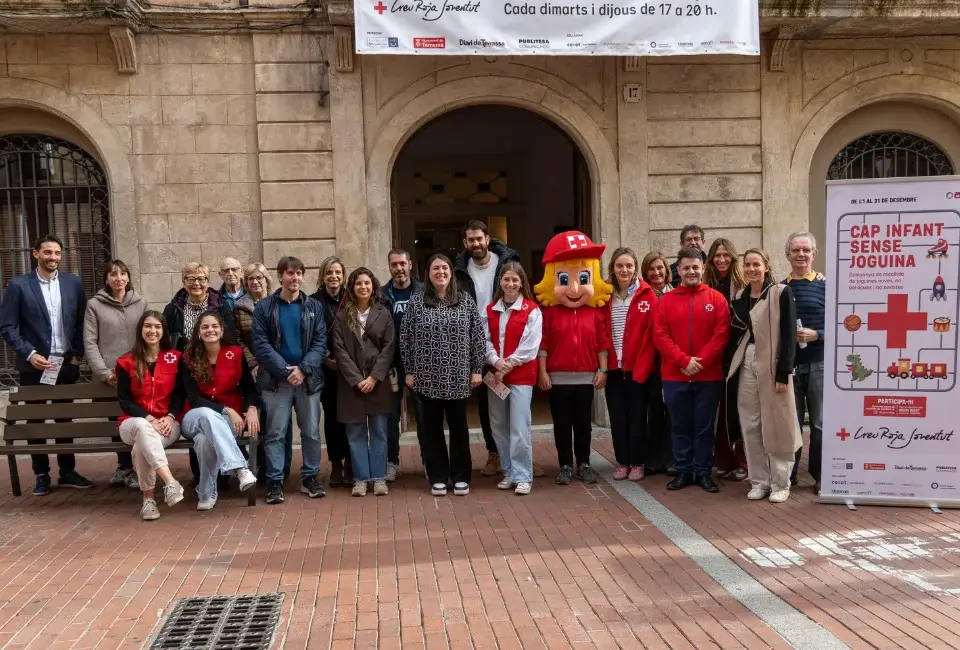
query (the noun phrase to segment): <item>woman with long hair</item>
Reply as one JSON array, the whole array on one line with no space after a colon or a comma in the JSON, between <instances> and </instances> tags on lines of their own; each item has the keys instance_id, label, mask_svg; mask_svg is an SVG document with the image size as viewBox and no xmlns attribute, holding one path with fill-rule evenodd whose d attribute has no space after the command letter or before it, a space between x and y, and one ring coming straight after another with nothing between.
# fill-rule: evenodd
<instances>
[{"instance_id":1,"label":"woman with long hair","mask_svg":"<svg viewBox=\"0 0 960 650\"><path fill-rule=\"evenodd\" d=\"M468 495L472 464L466 408L472 389L481 384L484 359L484 337L478 309L469 293L459 291L453 276L453 266L448 257L435 253L429 260L423 291L412 295L401 325L401 351L407 385L419 394L423 413L426 469L433 496L444 496L451 481L456 495ZM450 437L449 455L443 428L444 416L448 422Z\"/></svg>"},{"instance_id":2,"label":"woman with long hair","mask_svg":"<svg viewBox=\"0 0 960 650\"><path fill-rule=\"evenodd\" d=\"M102 280L104 286L87 303L84 319L83 336L85 358L95 381L117 387L116 363L119 358L132 349L138 338L138 323L140 316L148 309L148 304L142 295L135 291L130 281L129 269L123 261L117 259L109 261L104 269ZM118 452L118 466L109 481L109 485L139 489L138 480L130 452Z\"/></svg>"},{"instance_id":3,"label":"woman with long hair","mask_svg":"<svg viewBox=\"0 0 960 650\"><path fill-rule=\"evenodd\" d=\"M160 312L150 310L143 313L136 323L137 334L131 351L119 357L114 370L119 405L123 414L120 418L119 433L122 441L131 446L132 462L139 478L139 488L142 494L141 518L146 521L158 519L160 515L154 495L157 475L164 484L164 502L171 507L183 500L183 488L171 474L164 450L179 438L180 428L178 421L184 406L184 394L178 376L180 352L172 350L165 328L165 323Z\"/></svg>"},{"instance_id":4,"label":"woman with long hair","mask_svg":"<svg viewBox=\"0 0 960 650\"><path fill-rule=\"evenodd\" d=\"M251 473L235 439L246 431L250 435L258 435L260 428L258 408L259 399L251 372L240 347L232 345L223 345L224 323L219 311L209 311L200 315L181 361L181 372L185 394L190 407L182 421L182 434L192 440L199 460L199 476L197 488L199 499L197 510L211 510L217 503L217 478L219 474L234 475L238 480L241 491L252 489L256 483L256 477Z\"/></svg>"},{"instance_id":5,"label":"woman with long hair","mask_svg":"<svg viewBox=\"0 0 960 650\"><path fill-rule=\"evenodd\" d=\"M670 476L675 475L675 464L672 448L669 419L663 398L659 358L659 354L655 351L654 365L647 380L647 432L644 458L645 462L644 471L645 475L653 475L663 472ZM669 281L670 267L666 257L661 251L653 251L645 255L641 263L641 277L649 283L658 299L673 288Z\"/></svg>"},{"instance_id":6,"label":"woman with long hair","mask_svg":"<svg viewBox=\"0 0 960 650\"><path fill-rule=\"evenodd\" d=\"M375 495L379 496L388 494L386 478L387 464L387 427L393 405L392 390L389 379L394 354L395 334L392 312L377 299L381 284L369 269L361 267L351 272L345 287L345 306L337 315L334 323L332 345L338 369L338 418L345 424L353 474L353 496L366 496L368 483L372 481Z\"/></svg>"},{"instance_id":7,"label":"woman with long hair","mask_svg":"<svg viewBox=\"0 0 960 650\"><path fill-rule=\"evenodd\" d=\"M727 356L726 391L728 430L737 429L743 440L751 488L746 498L756 500L768 497L770 502L780 503L789 499L790 477L796 451L802 444L792 384L797 327L796 308L791 289L784 284L773 282L769 257L761 249L751 248L744 255L745 274L748 284L731 303L731 321L732 332Z\"/></svg>"},{"instance_id":8,"label":"woman with long hair","mask_svg":"<svg viewBox=\"0 0 960 650\"><path fill-rule=\"evenodd\" d=\"M487 363L494 368L496 378L509 388L509 394L503 399L491 390L487 390L492 434L497 447L504 476L497 487L504 490L515 488L515 494L526 495L531 492L533 475L531 402L537 378L537 360L542 334L542 313L534 300L530 284L521 263L509 261L502 265L492 303L486 306L485 346Z\"/></svg>"},{"instance_id":9,"label":"woman with long hair","mask_svg":"<svg viewBox=\"0 0 960 650\"><path fill-rule=\"evenodd\" d=\"M725 296L730 303L747 283L744 277L742 261L733 243L725 238L717 238L710 246L706 262L703 282ZM721 400L717 418L714 463L717 469L718 477L738 481L744 480L747 476L747 465L742 442L739 438L738 430L731 431L727 429L726 402Z\"/></svg>"},{"instance_id":10,"label":"woman with long hair","mask_svg":"<svg viewBox=\"0 0 960 650\"><path fill-rule=\"evenodd\" d=\"M327 356L324 362L324 383L321 399L323 408L324 432L328 454L331 464L329 487L352 487L353 481L346 427L338 418L338 383L337 374L338 368L331 343L334 323L339 312L344 306L345 293L343 289L346 276L346 268L341 259L335 256L329 256L322 261L318 272L317 291L310 296L322 304L326 328Z\"/></svg>"}]
</instances>

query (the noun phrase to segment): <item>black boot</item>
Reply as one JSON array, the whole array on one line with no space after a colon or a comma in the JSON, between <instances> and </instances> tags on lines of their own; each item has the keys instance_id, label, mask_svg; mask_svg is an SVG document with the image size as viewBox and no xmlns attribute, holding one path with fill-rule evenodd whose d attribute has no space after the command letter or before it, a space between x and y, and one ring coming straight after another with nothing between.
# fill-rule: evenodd
<instances>
[{"instance_id":1,"label":"black boot","mask_svg":"<svg viewBox=\"0 0 960 650\"><path fill-rule=\"evenodd\" d=\"M693 473L689 474L677 474L667 485L667 490L679 490L694 484L695 480Z\"/></svg>"},{"instance_id":2,"label":"black boot","mask_svg":"<svg viewBox=\"0 0 960 650\"><path fill-rule=\"evenodd\" d=\"M711 493L715 493L719 492L719 488L709 474L697 476L694 482L705 491Z\"/></svg>"}]
</instances>

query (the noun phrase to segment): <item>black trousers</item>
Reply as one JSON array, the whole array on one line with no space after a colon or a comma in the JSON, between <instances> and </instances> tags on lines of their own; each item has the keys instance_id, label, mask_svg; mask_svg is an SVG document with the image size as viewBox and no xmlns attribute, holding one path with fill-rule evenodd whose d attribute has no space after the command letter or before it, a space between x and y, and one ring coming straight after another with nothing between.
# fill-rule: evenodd
<instances>
[{"instance_id":1,"label":"black trousers","mask_svg":"<svg viewBox=\"0 0 960 650\"><path fill-rule=\"evenodd\" d=\"M489 453L498 453L497 447L493 438L489 415L488 387L482 382L478 387L474 389L473 394L477 400L478 406L478 413L486 448Z\"/></svg>"},{"instance_id":2,"label":"black trousers","mask_svg":"<svg viewBox=\"0 0 960 650\"><path fill-rule=\"evenodd\" d=\"M647 385L634 381L629 373L619 370L609 370L605 393L606 402L610 419L612 440L617 464L632 467L644 466L647 428Z\"/></svg>"},{"instance_id":3,"label":"black trousers","mask_svg":"<svg viewBox=\"0 0 960 650\"><path fill-rule=\"evenodd\" d=\"M654 371L646 381L647 407L647 434L645 440L645 463L651 470L662 470L674 463L670 422L663 398L661 377L658 371Z\"/></svg>"},{"instance_id":4,"label":"black trousers","mask_svg":"<svg viewBox=\"0 0 960 650\"><path fill-rule=\"evenodd\" d=\"M57 378L57 385L68 385L77 383L80 373L79 366L71 363L65 359ZM50 474L50 463L48 455L31 455L33 474L38 475ZM57 462L61 476L76 470L75 454L57 454ZM27 386L39 386L42 372L31 368L30 370L20 370L20 385ZM27 444L45 444L45 440L29 440ZM73 439L56 439L57 443L69 444Z\"/></svg>"},{"instance_id":5,"label":"black trousers","mask_svg":"<svg viewBox=\"0 0 960 650\"><path fill-rule=\"evenodd\" d=\"M399 465L400 420L403 395L406 394L408 411L413 413L416 424L418 441L421 453L421 461L423 461L424 438L423 433L423 418L422 407L417 393L401 383L398 392L392 393L393 403L393 410L388 424L387 461Z\"/></svg>"},{"instance_id":6,"label":"black trousers","mask_svg":"<svg viewBox=\"0 0 960 650\"><path fill-rule=\"evenodd\" d=\"M593 384L578 384L576 385L554 385L549 392L549 404L554 426L554 434L559 463L561 467L568 466L573 467L575 457L577 466L590 463L592 424L592 406L594 394Z\"/></svg>"},{"instance_id":7,"label":"black trousers","mask_svg":"<svg viewBox=\"0 0 960 650\"><path fill-rule=\"evenodd\" d=\"M327 448L328 457L332 463L342 462L350 457L345 424L338 422L337 393L337 374L324 367L324 385L321 398L324 436Z\"/></svg>"},{"instance_id":8,"label":"black trousers","mask_svg":"<svg viewBox=\"0 0 960 650\"><path fill-rule=\"evenodd\" d=\"M472 465L466 407L467 400L447 400L435 399L419 394L423 417L423 453L428 477L431 484L454 482L470 483ZM449 455L444 433L444 417L446 417L450 435Z\"/></svg>"}]
</instances>

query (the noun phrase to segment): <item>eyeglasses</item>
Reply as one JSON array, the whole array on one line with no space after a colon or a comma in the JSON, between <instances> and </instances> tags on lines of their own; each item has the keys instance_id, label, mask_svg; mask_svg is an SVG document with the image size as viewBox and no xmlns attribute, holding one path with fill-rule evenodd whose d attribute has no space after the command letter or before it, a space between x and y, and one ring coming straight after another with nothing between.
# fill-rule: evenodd
<instances>
[{"instance_id":1,"label":"eyeglasses","mask_svg":"<svg viewBox=\"0 0 960 650\"><path fill-rule=\"evenodd\" d=\"M223 268L219 271L222 273L226 273L231 272L238 273L241 271L240 267L230 267L228 268Z\"/></svg>"},{"instance_id":2,"label":"eyeglasses","mask_svg":"<svg viewBox=\"0 0 960 650\"><path fill-rule=\"evenodd\" d=\"M205 284L209 280L205 277L199 276L187 276L183 278L184 283L189 284Z\"/></svg>"},{"instance_id":3,"label":"eyeglasses","mask_svg":"<svg viewBox=\"0 0 960 650\"><path fill-rule=\"evenodd\" d=\"M266 279L262 276L250 276L252 277L247 278L247 282L254 282L261 283Z\"/></svg>"}]
</instances>

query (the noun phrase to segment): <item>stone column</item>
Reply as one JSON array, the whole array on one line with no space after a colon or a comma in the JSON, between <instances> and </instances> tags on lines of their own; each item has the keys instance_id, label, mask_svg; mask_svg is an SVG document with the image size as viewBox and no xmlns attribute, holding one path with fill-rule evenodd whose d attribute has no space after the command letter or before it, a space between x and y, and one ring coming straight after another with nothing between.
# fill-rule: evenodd
<instances>
[{"instance_id":1,"label":"stone column","mask_svg":"<svg viewBox=\"0 0 960 650\"><path fill-rule=\"evenodd\" d=\"M617 71L617 137L620 184L620 245L632 247L641 259L650 248L650 231L648 193L647 150L647 103L645 97L646 57L624 57L618 60ZM623 95L629 84L640 85L640 102L627 102Z\"/></svg>"}]
</instances>

